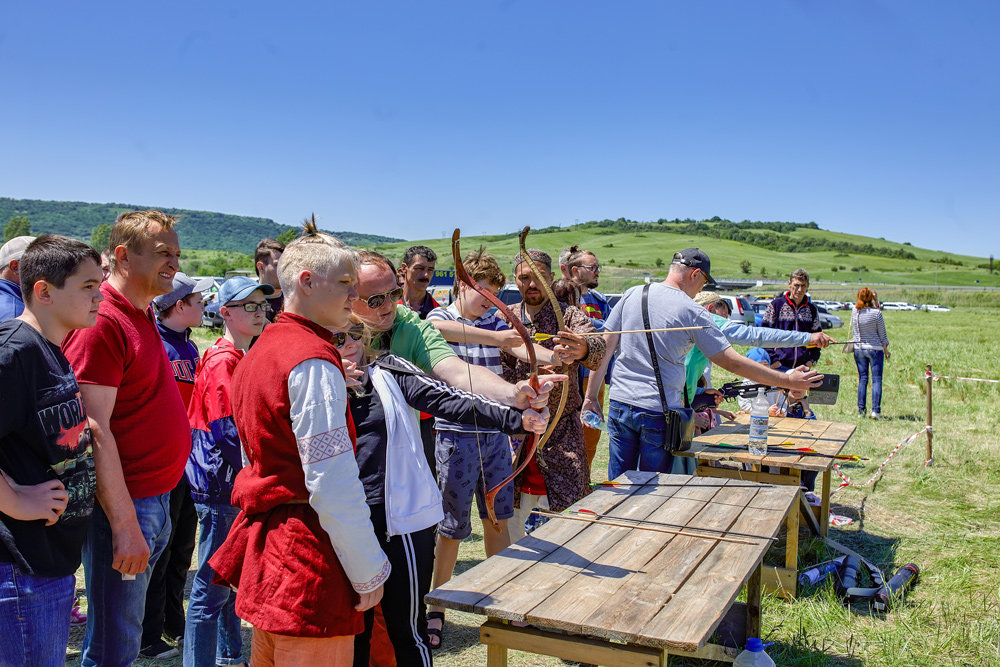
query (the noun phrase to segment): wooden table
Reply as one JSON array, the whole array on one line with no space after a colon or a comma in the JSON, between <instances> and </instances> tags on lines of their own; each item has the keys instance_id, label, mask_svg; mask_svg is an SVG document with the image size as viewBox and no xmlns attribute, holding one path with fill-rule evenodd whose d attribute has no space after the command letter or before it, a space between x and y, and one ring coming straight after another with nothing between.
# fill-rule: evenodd
<instances>
[{"instance_id":1,"label":"wooden table","mask_svg":"<svg viewBox=\"0 0 1000 667\"><path fill-rule=\"evenodd\" d=\"M787 538L785 567L765 567L764 572L764 587L788 599L795 595L798 563L798 535L800 514L806 518L808 527L816 534L827 537L832 466L835 461L832 456L840 453L855 430L856 425L834 422L788 418L770 418L768 433L768 454L763 457L751 455L746 449L749 439L749 415L741 414L732 422L727 422L694 439L690 450L676 453L697 458L697 475L714 478L732 478L767 483L800 487L802 471L815 471L822 474L821 507L810 506L802 495L800 501L801 512L790 512L787 519ZM780 445L811 448L830 457L808 456L795 452L778 451ZM739 468L718 467L712 463L727 460L753 465L753 471ZM727 450L707 446L721 443L742 446L744 450ZM768 472L763 466L780 467L779 472Z\"/></svg>"},{"instance_id":2,"label":"wooden table","mask_svg":"<svg viewBox=\"0 0 1000 667\"><path fill-rule=\"evenodd\" d=\"M426 595L427 603L489 616L481 628L481 641L488 645L488 666L505 666L508 649L518 649L578 661L607 665L665 665L670 654L731 662L747 636L760 636L761 560L798 498L795 487L632 471L617 478L618 486L601 487L569 509L587 509L614 521L633 520L647 523L624 527L554 517L522 540ZM747 604L733 602L745 584L747 588ZM501 621L527 622L536 628L520 628ZM718 644L709 642L718 629ZM740 537L735 532L764 537ZM672 534L652 529L683 532Z\"/></svg>"}]
</instances>

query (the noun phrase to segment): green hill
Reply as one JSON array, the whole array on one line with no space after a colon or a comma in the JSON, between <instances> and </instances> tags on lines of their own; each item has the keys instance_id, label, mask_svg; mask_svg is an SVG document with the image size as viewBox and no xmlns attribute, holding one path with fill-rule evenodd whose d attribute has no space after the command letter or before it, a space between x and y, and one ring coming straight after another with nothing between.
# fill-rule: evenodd
<instances>
[{"instance_id":1,"label":"green hill","mask_svg":"<svg viewBox=\"0 0 1000 667\"><path fill-rule=\"evenodd\" d=\"M623 219L586 222L565 228L553 227L532 230L527 243L551 254L555 260L561 250L575 243L595 253L602 266L602 288L613 292L642 281L644 274L664 275L673 252L686 247L700 247L710 255L714 276L753 281L760 279L784 279L794 268L803 267L809 271L813 282L830 281L858 284L859 274L864 283L966 285L1000 286L1000 275L988 271L988 259L941 252L890 241L823 230L813 223L731 221L715 218L708 220L662 220L645 223ZM462 240L463 253L483 245L501 261L501 266L508 270L518 244L516 231L505 235L471 236ZM450 238L375 245L375 249L398 261L406 247L415 243L423 243L439 253L438 269L452 267Z\"/></svg>"},{"instance_id":2,"label":"green hill","mask_svg":"<svg viewBox=\"0 0 1000 667\"><path fill-rule=\"evenodd\" d=\"M0 225L4 225L13 216L26 216L30 221L32 234L55 233L89 241L92 229L101 224L112 224L120 212L131 210L157 208L178 218L177 232L183 249L233 251L252 254L259 240L268 237L275 238L291 227L266 218L240 216L213 212L140 205L108 203L104 204L23 199L0 198ZM350 245L367 245L397 241L397 238L348 231L340 232L330 232Z\"/></svg>"}]
</instances>

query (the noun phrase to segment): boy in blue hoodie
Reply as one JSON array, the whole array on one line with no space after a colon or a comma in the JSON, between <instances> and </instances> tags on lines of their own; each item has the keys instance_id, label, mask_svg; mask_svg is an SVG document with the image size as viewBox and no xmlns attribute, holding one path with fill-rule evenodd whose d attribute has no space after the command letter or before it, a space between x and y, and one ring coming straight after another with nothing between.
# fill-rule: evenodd
<instances>
[{"instance_id":1,"label":"boy in blue hoodie","mask_svg":"<svg viewBox=\"0 0 1000 667\"><path fill-rule=\"evenodd\" d=\"M238 513L231 500L234 479L243 466L242 451L230 399L233 373L253 338L262 334L269 308L266 297L274 293L272 286L241 276L228 279L219 289L220 313L224 321L224 335L205 353L195 379L194 390L188 414L192 429L192 451L185 470L201 528L198 553L198 567L191 589L183 647L184 666L238 665L243 663L240 621L235 612L235 594L230 588L213 584L215 573L207 562L226 538Z\"/></svg>"}]
</instances>

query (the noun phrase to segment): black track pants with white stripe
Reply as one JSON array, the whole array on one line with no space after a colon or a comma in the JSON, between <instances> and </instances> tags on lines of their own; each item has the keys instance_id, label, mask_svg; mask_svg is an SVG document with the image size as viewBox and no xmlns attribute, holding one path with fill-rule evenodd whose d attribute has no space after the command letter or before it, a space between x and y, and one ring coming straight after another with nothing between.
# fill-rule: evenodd
<instances>
[{"instance_id":1,"label":"black track pants with white stripe","mask_svg":"<svg viewBox=\"0 0 1000 667\"><path fill-rule=\"evenodd\" d=\"M386 540L385 505L370 505L371 517L375 533L392 566L392 571L385 584L381 607L398 666L428 666L432 664L431 650L426 631L426 606L422 600L429 591L432 576L435 533L435 526L413 533L394 536ZM374 618L374 609L365 613L365 631L355 637L354 666L368 667L370 641Z\"/></svg>"}]
</instances>

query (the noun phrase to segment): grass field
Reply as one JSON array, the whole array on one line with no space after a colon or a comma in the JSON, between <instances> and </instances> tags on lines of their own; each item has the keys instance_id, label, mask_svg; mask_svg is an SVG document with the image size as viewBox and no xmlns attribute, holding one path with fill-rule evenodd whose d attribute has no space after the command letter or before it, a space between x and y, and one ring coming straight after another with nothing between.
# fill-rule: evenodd
<instances>
[{"instance_id":1,"label":"grass field","mask_svg":"<svg viewBox=\"0 0 1000 667\"><path fill-rule=\"evenodd\" d=\"M830 534L888 570L913 561L922 569L919 584L901 604L884 618L870 615L864 607L844 608L827 585L804 590L791 604L770 596L764 600L763 621L765 639L776 643L767 650L779 665L1000 665L1000 503L1000 385L943 380L934 384L934 466L923 467L925 440L920 437L897 454L878 483L863 489L848 488L834 496L834 511L855 518L854 524L844 529L832 528ZM862 484L897 443L923 427L925 416L924 366L930 362L938 374L1000 379L1000 360L991 347L1000 295L963 295L952 313L887 312L885 316L893 355L885 366L882 420L858 419L855 403L857 380L852 357L833 350L824 353L818 369L842 375L842 388L837 405L817 407L819 418L859 425L845 451L870 456L871 463L842 466L851 479ZM435 654L438 664L468 667L485 664L485 649L478 644L478 626L483 617L449 611L443 649ZM481 526L477 524L461 549L458 570L463 571L484 560ZM829 557L820 542L806 540L799 557L802 568ZM511 665L561 665L562 661L512 652ZM606 478L607 447L603 441L591 473L595 482ZM75 629L67 658L76 665L82 632ZM200 349L214 341L213 334L199 330L197 338ZM777 564L784 550L779 544L767 558ZM713 379L717 385L730 378L717 369ZM671 664L707 664L673 660ZM180 665L179 658L163 664Z\"/></svg>"}]
</instances>

